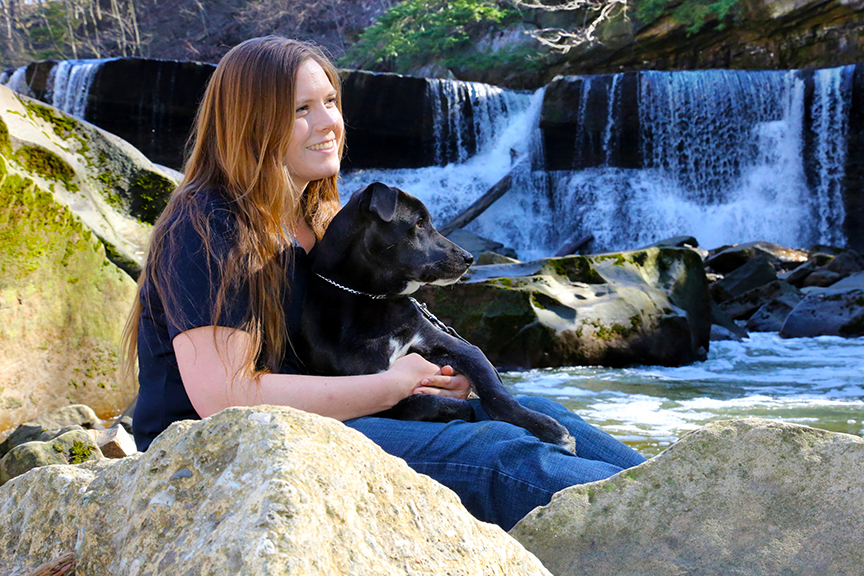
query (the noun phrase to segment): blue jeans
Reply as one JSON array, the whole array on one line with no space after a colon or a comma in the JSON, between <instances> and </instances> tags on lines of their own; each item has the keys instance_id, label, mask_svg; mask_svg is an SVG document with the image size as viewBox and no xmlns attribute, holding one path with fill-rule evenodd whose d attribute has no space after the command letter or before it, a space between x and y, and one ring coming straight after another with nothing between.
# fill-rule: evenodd
<instances>
[{"instance_id":1,"label":"blue jeans","mask_svg":"<svg viewBox=\"0 0 864 576\"><path fill-rule=\"evenodd\" d=\"M429 476L456 492L467 509L480 520L497 524L507 531L534 508L549 503L553 494L569 486L604 479L622 470L642 463L646 460L631 448L587 423L562 405L541 397L519 397L519 402L527 407L551 416L567 428L575 440L578 457L557 446L542 442L522 428L503 422L490 420L476 400L472 400L478 422L468 423L460 420L447 423L400 421L369 416L346 421L346 425L361 432L390 454L402 458L416 471Z\"/></svg>"}]
</instances>

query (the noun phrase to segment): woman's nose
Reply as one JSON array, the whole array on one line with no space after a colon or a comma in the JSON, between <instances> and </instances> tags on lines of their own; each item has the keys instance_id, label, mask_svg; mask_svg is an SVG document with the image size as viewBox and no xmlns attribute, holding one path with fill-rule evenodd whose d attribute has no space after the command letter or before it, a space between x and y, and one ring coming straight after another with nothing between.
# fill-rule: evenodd
<instances>
[{"instance_id":1,"label":"woman's nose","mask_svg":"<svg viewBox=\"0 0 864 576\"><path fill-rule=\"evenodd\" d=\"M320 119L318 129L323 132L334 131L341 125L342 118L341 114L337 108L333 107L334 108L324 108L322 115Z\"/></svg>"}]
</instances>

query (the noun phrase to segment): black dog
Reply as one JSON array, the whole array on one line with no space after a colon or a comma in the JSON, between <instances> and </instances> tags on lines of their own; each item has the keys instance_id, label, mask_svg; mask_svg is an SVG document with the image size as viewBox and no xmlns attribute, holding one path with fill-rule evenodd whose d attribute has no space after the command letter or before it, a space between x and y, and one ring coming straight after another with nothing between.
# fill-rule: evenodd
<instances>
[{"instance_id":1,"label":"black dog","mask_svg":"<svg viewBox=\"0 0 864 576\"><path fill-rule=\"evenodd\" d=\"M506 390L497 372L479 348L433 324L437 320L408 295L424 284L447 285L457 282L474 260L472 255L438 233L431 224L429 212L419 200L400 190L376 182L355 193L330 224L326 233L315 249L311 275L304 302L300 356L311 373L322 375L370 374L386 370L399 357L415 352L437 365L449 365L467 378L489 417L523 427L542 440L573 450L574 442L565 428L552 418L523 407ZM433 395L411 395L378 416L400 419L448 422L455 419L474 420L474 411L467 401Z\"/></svg>"}]
</instances>

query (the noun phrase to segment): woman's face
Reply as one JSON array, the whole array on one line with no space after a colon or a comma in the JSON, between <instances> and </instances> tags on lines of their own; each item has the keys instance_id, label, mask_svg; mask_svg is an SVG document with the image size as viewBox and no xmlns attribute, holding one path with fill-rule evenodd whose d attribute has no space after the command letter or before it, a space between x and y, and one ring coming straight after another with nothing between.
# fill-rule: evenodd
<instances>
[{"instance_id":1,"label":"woman's face","mask_svg":"<svg viewBox=\"0 0 864 576\"><path fill-rule=\"evenodd\" d=\"M337 92L330 82L322 67L315 60L307 59L299 68L297 72L295 94L295 116L293 132L285 162L294 183L301 191L310 182L337 174L340 168L339 145L343 138L344 126L341 114L336 105Z\"/></svg>"}]
</instances>

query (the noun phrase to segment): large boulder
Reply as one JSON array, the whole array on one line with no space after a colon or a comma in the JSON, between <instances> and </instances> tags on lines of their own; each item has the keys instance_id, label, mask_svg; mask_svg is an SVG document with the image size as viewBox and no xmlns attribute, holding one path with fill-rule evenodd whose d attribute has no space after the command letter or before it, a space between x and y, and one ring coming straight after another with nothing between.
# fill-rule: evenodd
<instances>
[{"instance_id":1,"label":"large boulder","mask_svg":"<svg viewBox=\"0 0 864 576\"><path fill-rule=\"evenodd\" d=\"M426 287L417 294L442 321L450 325L465 338L481 348L496 366L524 368L576 365L612 365L651 364L682 365L704 358L709 345L711 318L705 275L699 255L690 249L649 248L633 252L543 259L530 262L472 267L464 280L450 287Z\"/></svg>"},{"instance_id":2,"label":"large boulder","mask_svg":"<svg viewBox=\"0 0 864 576\"><path fill-rule=\"evenodd\" d=\"M864 272L860 272L836 283L829 287L808 292L787 316L780 331L780 335L785 338L808 337L827 335L850 337L864 336Z\"/></svg>"},{"instance_id":3,"label":"large boulder","mask_svg":"<svg viewBox=\"0 0 864 576\"><path fill-rule=\"evenodd\" d=\"M118 346L121 332L136 292L135 282L107 259L103 245L85 224L65 205L31 179L9 171L7 162L0 153L0 308L3 312L0 332L0 432L52 409L71 403L86 403L99 414L114 413L130 403L135 394L135 386L118 378Z\"/></svg>"},{"instance_id":4,"label":"large boulder","mask_svg":"<svg viewBox=\"0 0 864 576\"><path fill-rule=\"evenodd\" d=\"M0 85L0 123L8 134L8 148L0 152L7 160L6 171L33 179L41 189L51 192L55 201L69 208L103 241L110 258L132 274L140 270L151 227L177 182L168 174L154 165L127 142L86 122L79 120L43 103L15 93Z\"/></svg>"},{"instance_id":5,"label":"large boulder","mask_svg":"<svg viewBox=\"0 0 864 576\"><path fill-rule=\"evenodd\" d=\"M864 441L860 437L828 432L798 425L758 419L716 422L692 433L650 461L600 482L568 488L554 496L549 505L535 509L509 532L558 576L670 576L684 574L737 574L753 576L836 574L860 574L864 559L864 533L859 529L864 519Z\"/></svg>"},{"instance_id":6,"label":"large boulder","mask_svg":"<svg viewBox=\"0 0 864 576\"><path fill-rule=\"evenodd\" d=\"M202 421L177 422L159 436L147 452L119 460L102 460L77 466L59 465L35 469L0 486L0 576L24 573L66 551L75 551L78 573L93 576L155 574L259 575L408 574L496 574L549 575L538 560L498 527L475 520L449 489L411 470L402 460L390 456L360 434L335 421L284 407L231 408Z\"/></svg>"}]
</instances>

